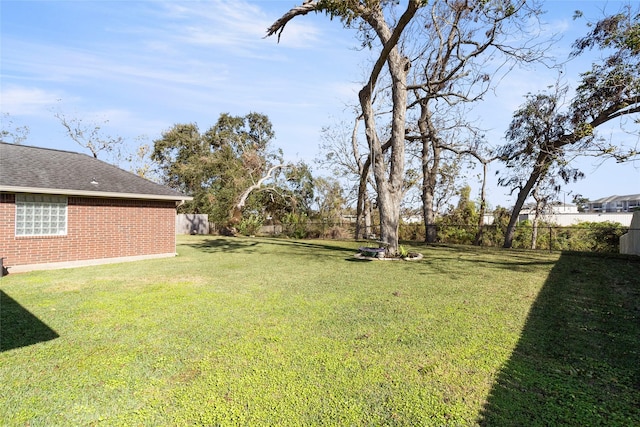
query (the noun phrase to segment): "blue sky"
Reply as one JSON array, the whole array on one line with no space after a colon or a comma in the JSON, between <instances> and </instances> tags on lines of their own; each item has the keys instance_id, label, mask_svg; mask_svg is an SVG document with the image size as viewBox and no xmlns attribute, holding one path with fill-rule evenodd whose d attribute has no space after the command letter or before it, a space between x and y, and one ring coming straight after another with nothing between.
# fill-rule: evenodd
<instances>
[{"instance_id":1,"label":"blue sky","mask_svg":"<svg viewBox=\"0 0 640 427\"><path fill-rule=\"evenodd\" d=\"M275 146L283 149L287 159L311 162L317 154L321 128L343 119L351 120L349 105L355 104L367 53L356 50L355 33L321 15L311 15L299 18L288 24L278 45L276 38L263 39L267 27L297 2L293 0L255 1L232 0L228 1L13 1L1 0L0 111L9 114L14 126L29 126L30 134L24 144L77 151L83 150L67 137L54 112L96 123L110 122L103 128L105 133L124 137L133 148L144 136L149 143L174 124L196 122L203 132L214 124L221 112L240 116L252 111L268 114L276 133ZM522 103L524 94L542 89L554 82L555 74L541 68L533 70L515 70L476 111L491 140L500 141L515 109ZM588 178L564 188L565 192L579 193L593 200L603 196L640 193L640 164L621 165L608 161L601 165L591 159L579 163ZM554 55L565 60L571 41L585 33L584 21L572 21L573 11L580 8L591 21L600 18L602 9L614 13L622 3L595 1L547 1L546 30L563 35L563 41L554 48ZM505 189L496 187L494 179L488 190L491 205L509 206L514 202ZM567 69L570 83L585 66L576 62ZM631 138L614 131L612 138Z\"/></svg>"}]
</instances>

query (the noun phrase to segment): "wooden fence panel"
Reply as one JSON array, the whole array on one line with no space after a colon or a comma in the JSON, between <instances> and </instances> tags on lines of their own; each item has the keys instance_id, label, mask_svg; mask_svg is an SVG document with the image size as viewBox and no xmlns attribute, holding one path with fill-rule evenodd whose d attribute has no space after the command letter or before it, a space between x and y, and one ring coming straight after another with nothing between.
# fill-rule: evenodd
<instances>
[{"instance_id":1,"label":"wooden fence panel","mask_svg":"<svg viewBox=\"0 0 640 427\"><path fill-rule=\"evenodd\" d=\"M177 214L176 219L176 234L196 234L200 235L209 234L209 223L207 214Z\"/></svg>"}]
</instances>

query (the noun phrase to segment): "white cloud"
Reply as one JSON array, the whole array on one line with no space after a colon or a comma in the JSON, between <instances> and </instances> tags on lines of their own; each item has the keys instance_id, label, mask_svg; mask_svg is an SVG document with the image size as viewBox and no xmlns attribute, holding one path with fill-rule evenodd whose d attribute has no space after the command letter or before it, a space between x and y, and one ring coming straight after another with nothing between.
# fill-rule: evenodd
<instances>
[{"instance_id":1,"label":"white cloud","mask_svg":"<svg viewBox=\"0 0 640 427\"><path fill-rule=\"evenodd\" d=\"M17 41L6 41L4 69L11 67L13 74L22 71L29 79L54 84L71 84L76 86L84 82L108 81L133 82L139 85L161 84L166 85L190 85L202 87L208 87L225 79L228 74L226 64L188 58L166 62L166 56L150 55L134 50L127 50L126 46L116 49L101 51L91 51L80 48L73 48L51 44L40 44ZM12 54L9 50L16 52L29 52L29 55Z\"/></svg>"},{"instance_id":2,"label":"white cloud","mask_svg":"<svg viewBox=\"0 0 640 427\"><path fill-rule=\"evenodd\" d=\"M165 11L165 25L157 30L165 33L167 39L173 39L178 43L185 43L196 46L207 46L224 48L227 53L236 56L250 56L265 57L264 50L266 46L273 47L277 42L277 36L264 40L267 29L279 16L268 16L261 6L243 1L224 1L217 0L209 2L164 3ZM286 32L287 36L280 40L280 46L291 48L308 48L318 43L321 39L321 32L319 28L308 20L304 22L292 22L287 25ZM286 3L280 3L284 6L282 12L286 11Z\"/></svg>"},{"instance_id":3,"label":"white cloud","mask_svg":"<svg viewBox=\"0 0 640 427\"><path fill-rule=\"evenodd\" d=\"M58 91L49 91L34 87L26 87L13 85L11 86L2 88L2 101L0 106L0 110L4 113L9 113L14 116L23 115L50 115L50 108L64 95Z\"/></svg>"}]
</instances>

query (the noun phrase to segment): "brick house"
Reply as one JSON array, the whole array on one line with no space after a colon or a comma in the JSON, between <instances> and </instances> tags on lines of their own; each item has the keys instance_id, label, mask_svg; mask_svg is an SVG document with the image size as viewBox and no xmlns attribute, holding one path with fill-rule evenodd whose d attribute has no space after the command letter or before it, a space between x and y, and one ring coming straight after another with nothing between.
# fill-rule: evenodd
<instances>
[{"instance_id":1,"label":"brick house","mask_svg":"<svg viewBox=\"0 0 640 427\"><path fill-rule=\"evenodd\" d=\"M87 155L73 152L4 143L0 142L0 254L5 267L9 266L12 272L46 268L52 268L175 256L175 226L176 208L182 202L191 198Z\"/></svg>"}]
</instances>

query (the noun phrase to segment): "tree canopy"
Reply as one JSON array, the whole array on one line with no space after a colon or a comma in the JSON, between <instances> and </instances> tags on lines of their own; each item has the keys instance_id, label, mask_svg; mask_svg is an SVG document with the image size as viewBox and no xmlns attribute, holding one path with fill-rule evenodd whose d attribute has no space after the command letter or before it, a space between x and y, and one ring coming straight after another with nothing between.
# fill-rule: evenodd
<instances>
[{"instance_id":1,"label":"tree canopy","mask_svg":"<svg viewBox=\"0 0 640 427\"><path fill-rule=\"evenodd\" d=\"M165 132L154 143L152 158L158 165L166 184L193 196L193 200L181 206L181 211L208 214L211 221L224 226L236 226L242 219L243 211L249 211L255 216L265 217L273 215L281 216L285 212L307 210L313 198L313 180L309 169L304 163L294 164L284 164L282 152L273 148L272 143L275 137L271 122L266 115L252 112L244 116L232 116L226 113L221 114L216 123L205 132L201 132L195 123L177 124Z\"/></svg>"}]
</instances>

